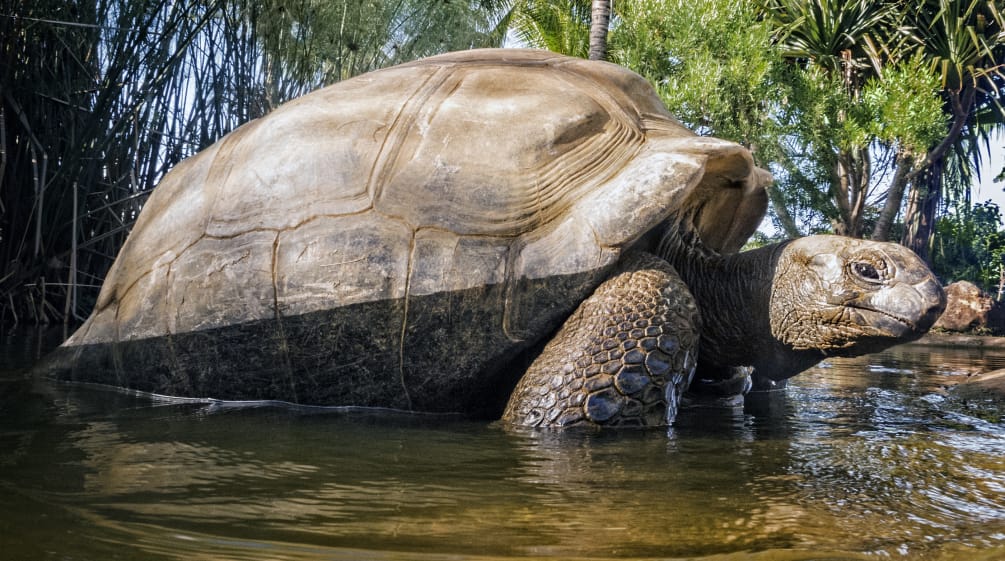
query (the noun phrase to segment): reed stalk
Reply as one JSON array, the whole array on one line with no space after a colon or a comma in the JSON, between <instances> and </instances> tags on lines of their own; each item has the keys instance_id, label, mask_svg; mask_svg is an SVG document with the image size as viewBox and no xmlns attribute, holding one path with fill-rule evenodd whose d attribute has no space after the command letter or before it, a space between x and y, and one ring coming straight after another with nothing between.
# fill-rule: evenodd
<instances>
[{"instance_id":1,"label":"reed stalk","mask_svg":"<svg viewBox=\"0 0 1005 561\"><path fill-rule=\"evenodd\" d=\"M452 49L497 45L502 39L493 26L506 0L440 3L421 0L129 0L0 0L0 325L22 322L75 322L89 313L103 278L149 194L169 169L246 121L261 116L287 100L327 84L376 68Z\"/></svg>"}]
</instances>

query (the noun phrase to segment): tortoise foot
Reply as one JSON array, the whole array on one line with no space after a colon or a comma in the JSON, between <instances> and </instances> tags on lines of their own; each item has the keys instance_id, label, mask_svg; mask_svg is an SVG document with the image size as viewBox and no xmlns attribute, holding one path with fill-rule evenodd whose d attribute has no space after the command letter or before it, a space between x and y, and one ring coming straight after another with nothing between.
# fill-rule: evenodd
<instances>
[{"instance_id":1,"label":"tortoise foot","mask_svg":"<svg viewBox=\"0 0 1005 561\"><path fill-rule=\"evenodd\" d=\"M633 426L664 426L674 421L680 396L690 382L696 363L698 335L698 310L690 292L667 262L652 255L639 253L626 257L614 275L581 304L523 376L512 394L502 420L509 425L536 427L565 427L575 425Z\"/></svg>"}]
</instances>

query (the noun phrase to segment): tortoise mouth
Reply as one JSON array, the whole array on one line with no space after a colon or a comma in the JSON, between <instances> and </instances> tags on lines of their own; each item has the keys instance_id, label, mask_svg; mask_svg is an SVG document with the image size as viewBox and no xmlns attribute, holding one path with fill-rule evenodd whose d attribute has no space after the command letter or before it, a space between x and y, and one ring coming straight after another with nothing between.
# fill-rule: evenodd
<instances>
[{"instance_id":1,"label":"tortoise mouth","mask_svg":"<svg viewBox=\"0 0 1005 561\"><path fill-rule=\"evenodd\" d=\"M945 306L944 294L937 282L927 278L923 283L894 282L877 290L860 296L845 302L844 306L858 314L862 319L857 322L870 331L885 333L892 337L914 339L926 332L935 322L941 314Z\"/></svg>"},{"instance_id":2,"label":"tortoise mouth","mask_svg":"<svg viewBox=\"0 0 1005 561\"><path fill-rule=\"evenodd\" d=\"M922 332L915 323L911 320L887 311L854 303L849 303L845 307L855 310L860 317L855 323L867 329L871 337L877 335L877 331L892 338L899 338Z\"/></svg>"}]
</instances>

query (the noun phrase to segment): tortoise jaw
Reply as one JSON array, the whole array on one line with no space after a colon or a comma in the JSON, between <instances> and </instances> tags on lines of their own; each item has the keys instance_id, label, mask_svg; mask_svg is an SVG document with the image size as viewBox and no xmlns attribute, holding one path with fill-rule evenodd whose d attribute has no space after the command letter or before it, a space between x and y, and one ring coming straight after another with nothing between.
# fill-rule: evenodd
<instances>
[{"instance_id":1,"label":"tortoise jaw","mask_svg":"<svg viewBox=\"0 0 1005 561\"><path fill-rule=\"evenodd\" d=\"M846 307L854 310L856 315L860 316L856 322L857 324L870 327L869 332L874 330L889 337L897 339L909 336L916 331L920 335L923 331L919 331L914 323L909 320L903 318L884 311L862 306L850 305Z\"/></svg>"},{"instance_id":2,"label":"tortoise jaw","mask_svg":"<svg viewBox=\"0 0 1005 561\"><path fill-rule=\"evenodd\" d=\"M913 283L908 280L902 281L897 279L844 304L864 317L862 325L886 334L891 338L903 340L915 340L930 329L945 308L946 298L943 289L932 276Z\"/></svg>"}]
</instances>

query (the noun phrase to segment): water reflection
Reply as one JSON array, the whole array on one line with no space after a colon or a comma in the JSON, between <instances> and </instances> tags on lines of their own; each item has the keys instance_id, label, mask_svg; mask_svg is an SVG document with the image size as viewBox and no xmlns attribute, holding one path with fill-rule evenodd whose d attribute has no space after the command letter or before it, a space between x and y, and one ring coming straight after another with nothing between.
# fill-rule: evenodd
<instances>
[{"instance_id":1,"label":"water reflection","mask_svg":"<svg viewBox=\"0 0 1005 561\"><path fill-rule=\"evenodd\" d=\"M911 559L1001 558L1005 547L1005 428L947 406L941 388L971 371L1002 367L1005 356L910 347L859 359L835 360L793 381L787 391L758 396L743 407L691 406L671 430L600 432L506 432L495 426L444 418L342 413L274 406L231 408L199 403L164 404L97 389L32 381L16 370L0 376L0 483L11 502L0 513L0 540L11 558L136 559L472 559L524 558Z\"/></svg>"}]
</instances>

